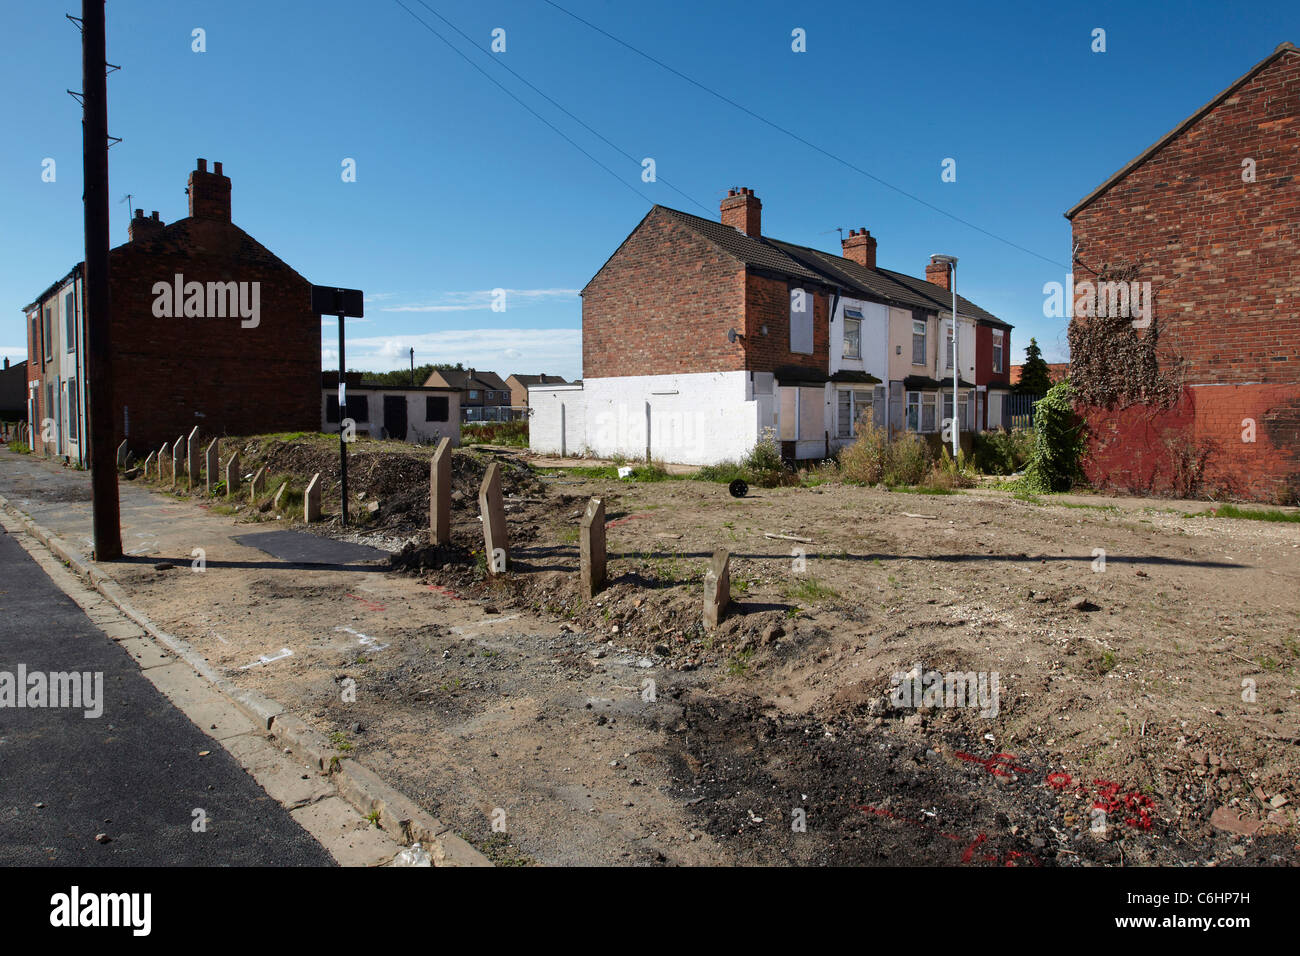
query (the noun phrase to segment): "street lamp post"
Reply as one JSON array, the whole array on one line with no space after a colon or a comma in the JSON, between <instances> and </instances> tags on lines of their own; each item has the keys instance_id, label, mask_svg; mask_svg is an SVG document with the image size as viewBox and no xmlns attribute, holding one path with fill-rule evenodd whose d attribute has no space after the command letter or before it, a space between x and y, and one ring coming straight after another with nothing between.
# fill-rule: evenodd
<instances>
[{"instance_id":1,"label":"street lamp post","mask_svg":"<svg viewBox=\"0 0 1300 956\"><path fill-rule=\"evenodd\" d=\"M958 259L954 256L938 254L931 257L932 261L946 263L949 268L949 282L952 295L952 349L953 371L953 416L951 421L952 433L952 454L955 462L959 454L959 412L958 399L959 377L957 306L957 297L955 285L955 272Z\"/></svg>"}]
</instances>

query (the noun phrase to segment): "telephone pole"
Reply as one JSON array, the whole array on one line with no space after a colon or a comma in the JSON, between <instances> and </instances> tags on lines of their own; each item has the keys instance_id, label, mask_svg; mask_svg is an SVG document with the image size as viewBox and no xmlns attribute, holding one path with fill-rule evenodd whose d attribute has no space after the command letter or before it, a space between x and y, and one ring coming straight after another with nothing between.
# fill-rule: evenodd
<instances>
[{"instance_id":1,"label":"telephone pole","mask_svg":"<svg viewBox=\"0 0 1300 956\"><path fill-rule=\"evenodd\" d=\"M87 430L90 440L93 517L93 559L100 562L122 557L112 388L110 331L108 145L106 81L107 70L106 47L105 0L82 0L83 69L83 152L85 257L83 281L86 348Z\"/></svg>"}]
</instances>

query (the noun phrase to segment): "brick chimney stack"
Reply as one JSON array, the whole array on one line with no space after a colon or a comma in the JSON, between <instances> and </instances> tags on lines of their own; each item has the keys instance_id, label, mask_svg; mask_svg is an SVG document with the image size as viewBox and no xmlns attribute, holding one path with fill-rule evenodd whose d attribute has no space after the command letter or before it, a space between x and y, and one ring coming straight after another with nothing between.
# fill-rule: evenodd
<instances>
[{"instance_id":1,"label":"brick chimney stack","mask_svg":"<svg viewBox=\"0 0 1300 956\"><path fill-rule=\"evenodd\" d=\"M145 219L143 209L135 209L134 217L129 224L128 230L130 243L153 238L162 232L164 224L160 219L158 211L152 211L151 217Z\"/></svg>"},{"instance_id":2,"label":"brick chimney stack","mask_svg":"<svg viewBox=\"0 0 1300 956\"><path fill-rule=\"evenodd\" d=\"M940 286L946 290L950 290L950 267L948 263L942 262L937 262L932 259L927 265L925 277L927 281Z\"/></svg>"},{"instance_id":3,"label":"brick chimney stack","mask_svg":"<svg viewBox=\"0 0 1300 956\"><path fill-rule=\"evenodd\" d=\"M728 190L728 196L722 200L720 208L722 223L735 228L747 235L756 239L761 236L761 202L747 186Z\"/></svg>"},{"instance_id":4,"label":"brick chimney stack","mask_svg":"<svg viewBox=\"0 0 1300 956\"><path fill-rule=\"evenodd\" d=\"M187 188L189 211L189 217L227 222L231 222L231 180L222 174L222 163L215 162L213 172L207 172L207 161L201 157L197 162L197 169L190 173Z\"/></svg>"},{"instance_id":5,"label":"brick chimney stack","mask_svg":"<svg viewBox=\"0 0 1300 956\"><path fill-rule=\"evenodd\" d=\"M842 255L864 267L875 270L876 266L877 242L864 227L859 231L850 230L849 237L842 239Z\"/></svg>"}]
</instances>

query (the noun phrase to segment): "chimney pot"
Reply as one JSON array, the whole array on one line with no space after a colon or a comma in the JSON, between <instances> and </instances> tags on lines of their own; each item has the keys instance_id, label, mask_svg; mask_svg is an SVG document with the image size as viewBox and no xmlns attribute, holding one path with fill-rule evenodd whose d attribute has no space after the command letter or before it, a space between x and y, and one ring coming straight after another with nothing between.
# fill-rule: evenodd
<instances>
[{"instance_id":1,"label":"chimney pot","mask_svg":"<svg viewBox=\"0 0 1300 956\"><path fill-rule=\"evenodd\" d=\"M222 163L218 161L214 163L214 173L217 175L222 175Z\"/></svg>"},{"instance_id":2,"label":"chimney pot","mask_svg":"<svg viewBox=\"0 0 1300 956\"><path fill-rule=\"evenodd\" d=\"M197 158L197 170L207 172L207 163L206 159L202 158Z\"/></svg>"},{"instance_id":3,"label":"chimney pot","mask_svg":"<svg viewBox=\"0 0 1300 956\"><path fill-rule=\"evenodd\" d=\"M761 202L748 187L741 187L735 190L730 191L728 197L721 202L720 217L723 224L732 227L749 236L757 239L761 234Z\"/></svg>"},{"instance_id":4,"label":"chimney pot","mask_svg":"<svg viewBox=\"0 0 1300 956\"><path fill-rule=\"evenodd\" d=\"M134 218L143 218L143 209L138 208L134 210Z\"/></svg>"},{"instance_id":5,"label":"chimney pot","mask_svg":"<svg viewBox=\"0 0 1300 956\"><path fill-rule=\"evenodd\" d=\"M849 259L866 268L876 269L877 240L864 228L858 231L851 230L849 237L842 240L842 257Z\"/></svg>"},{"instance_id":6,"label":"chimney pot","mask_svg":"<svg viewBox=\"0 0 1300 956\"><path fill-rule=\"evenodd\" d=\"M159 212L155 210L151 212L151 216L152 220L160 222L159 216Z\"/></svg>"}]
</instances>

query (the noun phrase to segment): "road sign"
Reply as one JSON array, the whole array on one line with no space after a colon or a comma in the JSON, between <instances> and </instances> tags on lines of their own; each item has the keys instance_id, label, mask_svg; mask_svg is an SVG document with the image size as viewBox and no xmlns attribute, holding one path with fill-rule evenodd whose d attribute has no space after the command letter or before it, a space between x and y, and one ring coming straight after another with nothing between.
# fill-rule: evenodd
<instances>
[{"instance_id":1,"label":"road sign","mask_svg":"<svg viewBox=\"0 0 1300 956\"><path fill-rule=\"evenodd\" d=\"M332 315L358 318L364 317L363 294L361 290L339 288L313 285L311 289L311 303L313 312L319 315Z\"/></svg>"}]
</instances>

